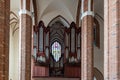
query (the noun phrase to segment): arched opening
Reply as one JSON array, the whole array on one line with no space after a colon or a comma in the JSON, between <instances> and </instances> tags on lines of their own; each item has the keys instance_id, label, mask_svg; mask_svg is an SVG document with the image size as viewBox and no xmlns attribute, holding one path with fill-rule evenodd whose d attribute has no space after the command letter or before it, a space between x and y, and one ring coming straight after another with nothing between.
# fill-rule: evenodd
<instances>
[{"instance_id":1,"label":"arched opening","mask_svg":"<svg viewBox=\"0 0 120 80\"><path fill-rule=\"evenodd\" d=\"M55 41L52 45L51 47L52 49L52 53L50 53L50 69L49 67L50 72L50 76L61 76L65 73L62 72L64 72L63 67L63 56L61 52L61 46L59 42Z\"/></svg>"},{"instance_id":2,"label":"arched opening","mask_svg":"<svg viewBox=\"0 0 120 80\"><path fill-rule=\"evenodd\" d=\"M96 47L100 48L100 25L97 19L95 17L94 20L94 43Z\"/></svg>"},{"instance_id":3,"label":"arched opening","mask_svg":"<svg viewBox=\"0 0 120 80\"><path fill-rule=\"evenodd\" d=\"M94 80L104 80L103 74L96 68L94 68Z\"/></svg>"},{"instance_id":4,"label":"arched opening","mask_svg":"<svg viewBox=\"0 0 120 80\"><path fill-rule=\"evenodd\" d=\"M59 21L60 23L61 21L63 25L67 27L69 27L70 24L69 23L63 16L59 15L57 16L50 21L48 25L49 26L50 26L57 21L58 22Z\"/></svg>"},{"instance_id":5,"label":"arched opening","mask_svg":"<svg viewBox=\"0 0 120 80\"><path fill-rule=\"evenodd\" d=\"M58 62L60 60L61 54L61 46L58 42L54 42L52 45L52 55L54 59L55 62Z\"/></svg>"},{"instance_id":6,"label":"arched opening","mask_svg":"<svg viewBox=\"0 0 120 80\"><path fill-rule=\"evenodd\" d=\"M65 48L64 39L64 31L65 27L69 27L69 24L66 20L66 19L59 15L60 16L58 16L54 18L52 19L54 20L51 20L48 26L49 26L50 30L50 55L51 53L50 58L50 67L49 69L50 73L49 71L50 76L64 76L64 46Z\"/></svg>"}]
</instances>

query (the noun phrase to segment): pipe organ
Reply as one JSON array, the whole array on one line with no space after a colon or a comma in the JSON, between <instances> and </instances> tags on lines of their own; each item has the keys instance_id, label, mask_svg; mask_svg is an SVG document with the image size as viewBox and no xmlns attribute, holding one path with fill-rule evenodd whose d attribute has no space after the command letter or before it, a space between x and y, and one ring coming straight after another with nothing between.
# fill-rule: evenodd
<instances>
[{"instance_id":1,"label":"pipe organ","mask_svg":"<svg viewBox=\"0 0 120 80\"><path fill-rule=\"evenodd\" d=\"M69 63L79 63L80 61L80 54L81 50L80 47L81 43L80 40L81 36L80 32L80 28L77 28L75 23L73 21L70 26L70 28L65 28L65 52L66 62Z\"/></svg>"},{"instance_id":2,"label":"pipe organ","mask_svg":"<svg viewBox=\"0 0 120 80\"><path fill-rule=\"evenodd\" d=\"M64 26L64 32L63 36L64 38L64 42L62 44L65 46L63 47L61 47L64 53L61 53L61 55L63 54L60 59L64 60L62 61L55 62L52 58L51 55L52 54L50 50L51 50L52 46L50 46L50 28L53 26L49 27L45 27L43 21L40 21L38 25L39 26L34 26L33 37L33 54L34 60L33 75L34 77L38 76L36 77L45 76L49 76L50 74L49 69L51 64L57 63L59 62L59 63L61 66L62 64L64 69L61 71L64 72L64 77L80 77L80 59L81 55L80 57L81 51L81 29L75 26L77 25L73 22L71 23L69 28L68 28ZM68 69L72 69L71 70L73 74L71 75L69 71L71 71ZM56 68L59 70L60 67ZM59 40L57 41L60 43L61 43ZM56 35L56 33L53 34ZM59 32L61 31L57 31ZM61 33L57 33L59 34Z\"/></svg>"}]
</instances>

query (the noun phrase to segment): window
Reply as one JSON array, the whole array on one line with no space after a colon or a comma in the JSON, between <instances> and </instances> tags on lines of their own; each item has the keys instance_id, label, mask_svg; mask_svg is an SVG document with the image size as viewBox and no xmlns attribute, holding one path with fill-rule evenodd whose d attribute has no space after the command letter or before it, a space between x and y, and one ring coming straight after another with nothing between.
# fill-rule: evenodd
<instances>
[{"instance_id":1,"label":"window","mask_svg":"<svg viewBox=\"0 0 120 80\"><path fill-rule=\"evenodd\" d=\"M58 62L61 56L61 46L58 42L54 42L52 46L52 54L54 58L55 61Z\"/></svg>"},{"instance_id":2,"label":"window","mask_svg":"<svg viewBox=\"0 0 120 80\"><path fill-rule=\"evenodd\" d=\"M100 26L98 21L95 17L94 19L94 42L96 46L96 47L100 48Z\"/></svg>"}]
</instances>

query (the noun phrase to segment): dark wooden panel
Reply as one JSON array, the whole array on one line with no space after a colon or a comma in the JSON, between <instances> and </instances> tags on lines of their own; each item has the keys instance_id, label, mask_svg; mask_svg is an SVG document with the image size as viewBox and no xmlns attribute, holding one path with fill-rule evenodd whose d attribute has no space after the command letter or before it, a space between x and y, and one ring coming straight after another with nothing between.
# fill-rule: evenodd
<instances>
[{"instance_id":1,"label":"dark wooden panel","mask_svg":"<svg viewBox=\"0 0 120 80\"><path fill-rule=\"evenodd\" d=\"M47 76L45 77L49 76L49 68L48 67L40 66L34 66L33 69L33 77L40 77Z\"/></svg>"},{"instance_id":2,"label":"dark wooden panel","mask_svg":"<svg viewBox=\"0 0 120 80\"><path fill-rule=\"evenodd\" d=\"M80 77L81 75L81 73L80 66L72 66L66 65L65 67L65 71L64 76L67 77Z\"/></svg>"}]
</instances>

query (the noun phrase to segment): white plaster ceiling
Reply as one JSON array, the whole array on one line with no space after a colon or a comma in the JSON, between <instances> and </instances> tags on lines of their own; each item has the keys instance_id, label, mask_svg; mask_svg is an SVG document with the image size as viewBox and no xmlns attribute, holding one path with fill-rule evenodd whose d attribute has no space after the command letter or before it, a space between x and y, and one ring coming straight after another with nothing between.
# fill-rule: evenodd
<instances>
[{"instance_id":1,"label":"white plaster ceiling","mask_svg":"<svg viewBox=\"0 0 120 80\"><path fill-rule=\"evenodd\" d=\"M46 26L47 26L50 21L54 18L59 15L63 16L70 24L71 22L76 20L76 14L77 10L78 0L37 0L37 6L38 10L37 8L38 12L38 21L43 20L44 21Z\"/></svg>"},{"instance_id":2,"label":"white plaster ceiling","mask_svg":"<svg viewBox=\"0 0 120 80\"><path fill-rule=\"evenodd\" d=\"M63 16L70 24L72 21L76 21L76 17L78 4L78 0L36 0L37 4L38 22L41 20L43 20L45 24L46 27L50 21L54 18L59 15ZM94 0L94 4L95 8L94 7L95 13L97 13L101 16L103 17L103 9L104 11L103 3L104 5L103 1L105 0Z\"/></svg>"},{"instance_id":3,"label":"white plaster ceiling","mask_svg":"<svg viewBox=\"0 0 120 80\"><path fill-rule=\"evenodd\" d=\"M38 17L38 23L41 19L42 20L44 21L46 26L47 26L50 21L54 18L59 15L63 16L70 24L71 22L76 20L77 8L78 4L78 0L36 0L37 4L37 11L38 15L37 19ZM104 12L103 14L104 8L104 0L94 0L94 4L95 8L94 7L95 13L97 13L102 17L104 16ZM10 0L10 5L11 11L12 11L18 14L18 12L20 9L20 1L22 0Z\"/></svg>"}]
</instances>

